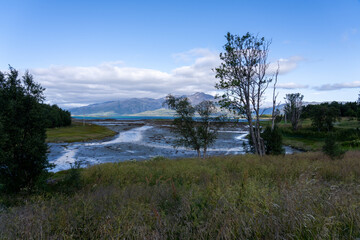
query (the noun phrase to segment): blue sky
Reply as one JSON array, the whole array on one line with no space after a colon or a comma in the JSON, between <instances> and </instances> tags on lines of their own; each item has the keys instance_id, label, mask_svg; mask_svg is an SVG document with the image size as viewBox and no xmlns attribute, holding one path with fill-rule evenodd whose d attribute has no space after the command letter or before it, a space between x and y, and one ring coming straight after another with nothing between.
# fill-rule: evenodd
<instances>
[{"instance_id":1,"label":"blue sky","mask_svg":"<svg viewBox=\"0 0 360 240\"><path fill-rule=\"evenodd\" d=\"M0 24L1 31L0 44L0 69L7 70L8 63L22 71L28 68L37 80L47 89L45 93L49 102L65 107L69 107L129 97L163 97L168 93L181 94L199 91L215 94L214 84L216 80L211 69L219 64L218 56L225 42L224 35L228 32L240 35L250 32L272 40L269 60L273 62L281 60L281 72L279 79L280 101L286 93L302 92L305 101L356 101L360 88L360 0L300 1L295 0L223 1L36 1L0 0L1 7ZM270 101L271 88L265 103Z\"/></svg>"}]
</instances>

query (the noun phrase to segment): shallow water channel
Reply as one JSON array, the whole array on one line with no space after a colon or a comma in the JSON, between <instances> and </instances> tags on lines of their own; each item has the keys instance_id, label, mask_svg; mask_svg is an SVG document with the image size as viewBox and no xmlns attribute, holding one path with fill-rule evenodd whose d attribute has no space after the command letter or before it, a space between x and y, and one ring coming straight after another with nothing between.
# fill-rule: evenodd
<instances>
[{"instance_id":1,"label":"shallow water channel","mask_svg":"<svg viewBox=\"0 0 360 240\"><path fill-rule=\"evenodd\" d=\"M49 163L55 163L56 167L50 171L56 172L62 170L68 169L76 162L80 162L82 166L92 165L100 163L121 161L134 160L142 160L149 159L156 156L162 156L170 158L189 157L195 157L197 152L180 147L175 149L172 145L175 137L171 131L169 125L153 124L146 122L124 122L120 121L116 122L113 121L109 122L104 121L95 123L106 126L119 133L114 137L100 141L71 143L49 143L50 152L48 155ZM244 146L248 145L246 137L248 132L244 129L236 128L221 128L219 132L218 138L214 145L208 149L208 155L218 155L241 154L245 154ZM285 148L288 154L294 151L290 148Z\"/></svg>"}]
</instances>

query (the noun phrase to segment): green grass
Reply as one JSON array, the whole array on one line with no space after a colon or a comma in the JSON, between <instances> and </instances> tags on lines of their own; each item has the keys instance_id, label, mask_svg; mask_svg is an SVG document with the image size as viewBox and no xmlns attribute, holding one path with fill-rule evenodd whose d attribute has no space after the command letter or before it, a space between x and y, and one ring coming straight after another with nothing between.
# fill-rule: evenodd
<instances>
[{"instance_id":1,"label":"green grass","mask_svg":"<svg viewBox=\"0 0 360 240\"><path fill-rule=\"evenodd\" d=\"M345 129L353 129L360 128L360 122L355 119L357 118L342 118L341 121L335 123L334 125L336 128Z\"/></svg>"},{"instance_id":2,"label":"green grass","mask_svg":"<svg viewBox=\"0 0 360 240\"><path fill-rule=\"evenodd\" d=\"M346 154L343 160L331 160L320 153L305 153L286 156L270 156L260 157L253 155L213 157L205 160L193 159L168 160L160 157L149 161L100 164L77 172L64 171L51 177L55 180L40 191L29 196L11 196L9 201L20 198L15 205L4 206L6 196L1 196L3 207L0 211L0 236L5 239L218 239L354 239L360 236L360 152L354 151ZM73 190L66 192L66 185L79 183L71 186ZM68 173L73 177L65 177Z\"/></svg>"},{"instance_id":3,"label":"green grass","mask_svg":"<svg viewBox=\"0 0 360 240\"><path fill-rule=\"evenodd\" d=\"M81 122L77 121L73 121L72 126L64 127L47 129L47 142L77 142L86 141L105 138L106 137L114 136L117 133L103 126L93 124L85 123L85 125Z\"/></svg>"},{"instance_id":4,"label":"green grass","mask_svg":"<svg viewBox=\"0 0 360 240\"><path fill-rule=\"evenodd\" d=\"M334 131L329 133L325 132L319 132L315 130L311 127L311 120L309 119L302 120L300 127L297 131L292 131L291 123L289 122L285 123L284 121L280 122L278 126L282 132L283 138L283 144L291 146L295 148L307 151L317 151L321 150L324 144L324 141L327 135L332 133L336 135L339 135L338 139L339 143L347 146L343 146L343 150L360 150L360 146L352 147L348 145L357 145L353 143L357 139L346 139L348 135L352 135L345 131L355 130L360 127L360 123L355 119L343 118L334 124ZM262 125L265 126L272 123L268 122L262 122Z\"/></svg>"},{"instance_id":5,"label":"green grass","mask_svg":"<svg viewBox=\"0 0 360 240\"><path fill-rule=\"evenodd\" d=\"M292 136L284 136L283 134L283 144L289 146L293 147L293 148L306 151L316 151L321 150L323 145L324 145L324 140L322 139L312 139L300 137Z\"/></svg>"}]
</instances>

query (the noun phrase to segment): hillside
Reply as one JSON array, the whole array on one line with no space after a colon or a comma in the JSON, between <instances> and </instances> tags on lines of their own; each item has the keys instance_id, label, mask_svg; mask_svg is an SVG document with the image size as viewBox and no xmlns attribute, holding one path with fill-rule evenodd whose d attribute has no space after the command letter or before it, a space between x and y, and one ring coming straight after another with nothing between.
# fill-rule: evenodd
<instances>
[{"instance_id":1,"label":"hillside","mask_svg":"<svg viewBox=\"0 0 360 240\"><path fill-rule=\"evenodd\" d=\"M114 101L110 101L102 103L92 104L87 106L76 108L69 109L73 117L74 116L89 116L98 117L105 116L103 117L120 116L171 116L173 115L171 111L163 111L163 104L166 98L164 97L158 99L148 98L137 98L125 99ZM190 102L195 105L205 100L214 100L214 96L207 94L198 92L191 95L183 95L189 98ZM156 115L157 113L162 115Z\"/></svg>"},{"instance_id":2,"label":"hillside","mask_svg":"<svg viewBox=\"0 0 360 240\"><path fill-rule=\"evenodd\" d=\"M82 107L69 109L73 117L74 116L101 117L131 116L173 116L174 111L172 111L163 106L164 100L165 102L165 97L157 99L149 98L135 98L125 99L114 101L110 101L102 103L97 103ZM200 92L198 92L191 95L184 95L181 97L187 97L190 101L192 105L196 105L205 100L213 101L217 101L214 96ZM272 107L268 107L266 108L261 108L259 112L266 115L270 115L272 112ZM303 105L305 106L311 104L311 105L320 104L319 102L304 102ZM285 104L281 104L275 108L279 109L282 113Z\"/></svg>"}]
</instances>

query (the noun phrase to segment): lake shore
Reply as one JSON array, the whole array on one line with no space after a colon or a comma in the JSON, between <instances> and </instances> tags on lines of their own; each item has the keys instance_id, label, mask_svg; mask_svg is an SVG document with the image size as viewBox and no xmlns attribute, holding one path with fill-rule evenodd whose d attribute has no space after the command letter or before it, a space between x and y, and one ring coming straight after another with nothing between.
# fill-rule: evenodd
<instances>
[{"instance_id":1,"label":"lake shore","mask_svg":"<svg viewBox=\"0 0 360 240\"><path fill-rule=\"evenodd\" d=\"M85 121L89 124L95 124L109 129L117 134L113 137L109 137L99 140L94 140L87 142L61 143L49 143L50 151L48 158L50 162L57 165L52 171L58 171L68 169L76 162L80 162L84 166L102 163L132 160L146 160L158 156L162 156L170 158L191 157L195 157L197 152L182 147L174 148L173 143L176 137L171 131L171 120L105 120ZM215 144L208 150L208 155L218 155L241 154L245 152L243 145L247 143L247 139L245 139L247 132L244 125L239 125L232 123L228 123L221 127L219 131L219 137Z\"/></svg>"},{"instance_id":2,"label":"lake shore","mask_svg":"<svg viewBox=\"0 0 360 240\"><path fill-rule=\"evenodd\" d=\"M114 137L109 137L99 140L94 140L87 142L61 143L49 143L49 149L48 160L57 166L51 170L55 172L68 169L76 162L81 163L81 167L97 164L111 162L120 162L132 160L138 161L147 160L159 156L161 156L172 159L197 156L196 151L182 147L175 148L173 144L177 137L171 132L172 124L172 120L155 120L151 119L139 120L112 120L99 120L85 121L89 124L95 124L107 128L116 133ZM219 125L218 138L216 142L207 151L209 156L230 155L246 154L248 147L248 141L246 137L248 133L246 124L229 122L224 124ZM286 153L292 153L297 150L286 147Z\"/></svg>"}]
</instances>

